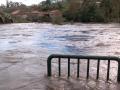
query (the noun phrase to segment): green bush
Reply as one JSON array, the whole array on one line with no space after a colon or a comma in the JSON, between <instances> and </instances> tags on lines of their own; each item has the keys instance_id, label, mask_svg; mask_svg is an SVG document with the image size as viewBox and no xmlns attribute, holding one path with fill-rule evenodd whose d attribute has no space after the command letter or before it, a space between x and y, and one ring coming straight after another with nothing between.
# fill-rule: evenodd
<instances>
[{"instance_id":1,"label":"green bush","mask_svg":"<svg viewBox=\"0 0 120 90\"><path fill-rule=\"evenodd\" d=\"M99 8L94 4L95 5L91 5L84 9L80 12L79 13L78 15L80 16L78 16L81 22L104 22L105 20L104 21L104 16Z\"/></svg>"},{"instance_id":2,"label":"green bush","mask_svg":"<svg viewBox=\"0 0 120 90\"><path fill-rule=\"evenodd\" d=\"M49 15L43 15L45 16L40 17L40 21L43 22L51 22L51 19Z\"/></svg>"},{"instance_id":3,"label":"green bush","mask_svg":"<svg viewBox=\"0 0 120 90\"><path fill-rule=\"evenodd\" d=\"M0 23L4 23L3 17L0 15Z\"/></svg>"},{"instance_id":4,"label":"green bush","mask_svg":"<svg viewBox=\"0 0 120 90\"><path fill-rule=\"evenodd\" d=\"M3 12L0 12L0 23L13 23L13 20L11 15Z\"/></svg>"}]
</instances>

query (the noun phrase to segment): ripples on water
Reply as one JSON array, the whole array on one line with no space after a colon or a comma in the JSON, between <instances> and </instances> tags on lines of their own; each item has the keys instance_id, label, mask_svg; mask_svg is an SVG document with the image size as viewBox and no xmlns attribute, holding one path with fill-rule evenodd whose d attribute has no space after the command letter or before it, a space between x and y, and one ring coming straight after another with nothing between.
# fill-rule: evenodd
<instances>
[{"instance_id":1,"label":"ripples on water","mask_svg":"<svg viewBox=\"0 0 120 90\"><path fill-rule=\"evenodd\" d=\"M62 25L63 26L48 24L40 24L30 23L28 24L25 23L21 24L14 24L0 25L0 44L1 42L0 48L0 52L7 51L5 50L10 50L24 48L32 48L35 52L36 48L38 50L44 49L48 51L50 53L56 53L75 54L90 54L97 55L95 54L102 55L116 55L118 56L120 52L120 28L119 24L86 24Z\"/></svg>"}]
</instances>

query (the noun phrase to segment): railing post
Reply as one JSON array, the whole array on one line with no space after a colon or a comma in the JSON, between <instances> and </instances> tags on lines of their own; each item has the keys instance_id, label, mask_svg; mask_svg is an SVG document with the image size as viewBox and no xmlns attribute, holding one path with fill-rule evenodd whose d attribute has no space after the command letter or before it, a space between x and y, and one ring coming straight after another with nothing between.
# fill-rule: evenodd
<instances>
[{"instance_id":1,"label":"railing post","mask_svg":"<svg viewBox=\"0 0 120 90\"><path fill-rule=\"evenodd\" d=\"M110 72L110 60L108 60L107 72L107 82L109 80Z\"/></svg>"},{"instance_id":2,"label":"railing post","mask_svg":"<svg viewBox=\"0 0 120 90\"><path fill-rule=\"evenodd\" d=\"M99 72L100 66L100 59L98 59L97 66L97 74L96 78L98 81L99 76Z\"/></svg>"},{"instance_id":3,"label":"railing post","mask_svg":"<svg viewBox=\"0 0 120 90\"><path fill-rule=\"evenodd\" d=\"M52 73L51 70L52 72L51 67L51 59L53 59L49 56L47 60L47 74L49 77L53 74Z\"/></svg>"},{"instance_id":4,"label":"railing post","mask_svg":"<svg viewBox=\"0 0 120 90\"><path fill-rule=\"evenodd\" d=\"M120 61L118 61L118 72L117 76L117 80L120 84Z\"/></svg>"},{"instance_id":5,"label":"railing post","mask_svg":"<svg viewBox=\"0 0 120 90\"><path fill-rule=\"evenodd\" d=\"M70 58L68 58L68 79L70 76Z\"/></svg>"},{"instance_id":6,"label":"railing post","mask_svg":"<svg viewBox=\"0 0 120 90\"><path fill-rule=\"evenodd\" d=\"M90 60L88 58L87 67L87 77L86 77L88 80L89 76L89 72L90 64Z\"/></svg>"}]
</instances>

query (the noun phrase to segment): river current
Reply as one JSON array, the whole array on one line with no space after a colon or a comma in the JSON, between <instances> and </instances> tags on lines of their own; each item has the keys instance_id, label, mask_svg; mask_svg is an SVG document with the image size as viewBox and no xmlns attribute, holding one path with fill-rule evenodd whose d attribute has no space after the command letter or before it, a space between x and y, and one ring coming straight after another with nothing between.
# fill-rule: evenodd
<instances>
[{"instance_id":1,"label":"river current","mask_svg":"<svg viewBox=\"0 0 120 90\"><path fill-rule=\"evenodd\" d=\"M46 90L57 90L58 86L60 89L58 90L79 90L81 89L75 89L76 85L72 84L74 86L70 86L64 82L66 82L65 80L61 81L60 88L59 84L55 84L57 80L52 80L55 82L51 85L50 81L43 79L42 77L46 75L46 61L48 56L52 54L62 54L83 55L90 55L111 56L115 56L119 57L120 55L120 24L85 24L81 23L60 25L55 25L47 23L17 23L13 24L8 24L0 25L0 71L1 69L0 76L0 90L43 90L43 88ZM112 62L111 67L111 82L113 83L109 90L113 90L111 88L119 87L115 84L116 80L117 66L116 62ZM92 88L97 87L93 79L92 83L91 81L87 83L87 88L84 84L86 83L80 82L84 86L80 86L86 88L81 90L89 90ZM102 79L106 79L105 78L106 73L102 73L106 68L107 62L101 62L101 73ZM93 71L92 76L95 77L96 71L96 62L94 62L91 66L91 71ZM99 88L102 90L107 90L105 84L101 83L103 84L98 88L94 90L99 90ZM87 68L83 68L81 72L82 72L83 76L84 76L86 72L84 72ZM56 62L54 62L53 66L56 67ZM35 84L38 89L35 89L34 83ZM65 64L62 68L66 68ZM75 71L73 70L73 77L74 75ZM75 65L73 65L73 67L75 70ZM40 86L36 84L41 83ZM86 62L82 64L85 65ZM50 88L54 88L55 89L50 89ZM44 82L44 84L42 83L40 82ZM49 81L50 83L49 85L48 83ZM72 82L74 81L73 79ZM46 84L47 81L47 85Z\"/></svg>"}]
</instances>

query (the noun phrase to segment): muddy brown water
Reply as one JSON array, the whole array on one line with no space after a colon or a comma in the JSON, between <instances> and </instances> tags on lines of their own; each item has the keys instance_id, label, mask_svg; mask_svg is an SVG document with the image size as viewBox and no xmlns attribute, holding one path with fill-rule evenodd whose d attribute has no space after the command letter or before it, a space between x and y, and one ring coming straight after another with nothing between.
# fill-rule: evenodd
<instances>
[{"instance_id":1,"label":"muddy brown water","mask_svg":"<svg viewBox=\"0 0 120 90\"><path fill-rule=\"evenodd\" d=\"M47 57L52 54L65 54L86 55L90 55L111 56L115 56L119 57L120 55L120 25L118 24L87 24L77 23L72 25L68 24L64 25L54 25L46 23L41 23L43 24L37 23L20 23L15 24L10 24L0 25L0 90L120 90L120 86L116 81L117 69L117 65L116 61L111 63L110 77L110 81L106 83L106 76L107 62L103 61L101 62L100 73L100 78L97 82L95 79L96 75L96 61L91 61L90 74L90 79L88 80L85 79L86 73L86 61L79 62L81 63L80 73L80 77L78 80L76 77L76 61L74 60L71 61L71 78L67 79L66 75L67 69L67 65L66 60L62 60L62 76L61 78L57 78L57 61L53 61L53 65L52 63L54 73L52 78L48 78L46 75L46 65Z\"/></svg>"}]
</instances>

